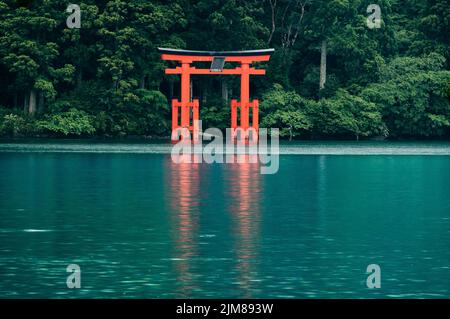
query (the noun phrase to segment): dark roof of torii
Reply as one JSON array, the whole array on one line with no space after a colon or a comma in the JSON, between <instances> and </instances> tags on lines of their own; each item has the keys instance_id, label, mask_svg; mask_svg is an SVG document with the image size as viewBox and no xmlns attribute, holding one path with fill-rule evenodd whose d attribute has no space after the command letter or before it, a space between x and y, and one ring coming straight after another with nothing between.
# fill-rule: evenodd
<instances>
[{"instance_id":1,"label":"dark roof of torii","mask_svg":"<svg viewBox=\"0 0 450 319\"><path fill-rule=\"evenodd\" d=\"M191 56L212 56L216 57L239 56L251 56L272 55L275 50L271 48L271 49L252 50L236 51L206 51L184 50L180 49L162 48L158 48L159 51L164 54L180 55Z\"/></svg>"}]
</instances>

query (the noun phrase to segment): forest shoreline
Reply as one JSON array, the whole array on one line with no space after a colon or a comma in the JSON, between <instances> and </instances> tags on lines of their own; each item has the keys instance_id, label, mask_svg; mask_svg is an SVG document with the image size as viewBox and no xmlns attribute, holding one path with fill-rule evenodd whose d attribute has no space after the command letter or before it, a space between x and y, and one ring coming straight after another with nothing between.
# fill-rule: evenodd
<instances>
[{"instance_id":1,"label":"forest shoreline","mask_svg":"<svg viewBox=\"0 0 450 319\"><path fill-rule=\"evenodd\" d=\"M69 142L73 141L94 142L145 142L153 142L157 143L166 142L170 142L170 136L125 136L121 137L117 136L28 136L6 137L0 137L0 143L16 142L49 141ZM450 142L450 138L446 137L440 137L421 138L413 137L409 138L401 137L397 138L391 137L374 137L355 139L334 137L312 138L307 139L305 138L297 138L290 140L286 137L280 137L280 141L284 143L290 143L294 144L300 142L353 142L357 143L374 142L386 143L397 142L412 142L410 143L419 142Z\"/></svg>"}]
</instances>

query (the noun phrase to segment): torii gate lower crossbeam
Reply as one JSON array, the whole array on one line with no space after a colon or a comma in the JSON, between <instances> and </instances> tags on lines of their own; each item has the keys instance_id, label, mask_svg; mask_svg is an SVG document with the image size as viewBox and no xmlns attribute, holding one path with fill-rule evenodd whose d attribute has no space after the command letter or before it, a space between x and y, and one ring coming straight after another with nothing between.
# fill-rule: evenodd
<instances>
[{"instance_id":1,"label":"torii gate lower crossbeam","mask_svg":"<svg viewBox=\"0 0 450 319\"><path fill-rule=\"evenodd\" d=\"M257 62L268 61L274 49L243 51L225 51L221 52L213 51L195 51L161 48L159 48L163 60L168 60L180 62L181 66L165 69L166 74L181 74L181 100L172 99L172 132L180 128L187 128L192 133L194 141L199 137L194 124L199 118L199 102L197 99L191 100L190 91L190 76L202 74L205 75L241 75L241 91L240 101L234 100L231 101L231 127L235 133L239 127L245 135L251 126L257 134L259 129L259 104L258 100L250 101L250 75L264 75L266 70L256 69L250 66L252 63ZM195 62L212 62L211 69L198 69L190 65ZM240 66L233 69L222 69L225 62L235 62L240 63ZM250 109L252 116L252 123L250 123ZM238 113L240 116L240 121L238 124ZM214 64L218 62L219 68ZM181 117L178 117L181 109Z\"/></svg>"}]
</instances>

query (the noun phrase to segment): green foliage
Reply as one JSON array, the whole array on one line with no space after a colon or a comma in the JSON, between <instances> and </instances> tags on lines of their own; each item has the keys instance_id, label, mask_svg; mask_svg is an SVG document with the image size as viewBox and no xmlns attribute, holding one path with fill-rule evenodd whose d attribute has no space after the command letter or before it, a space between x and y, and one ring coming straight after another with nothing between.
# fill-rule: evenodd
<instances>
[{"instance_id":1,"label":"green foliage","mask_svg":"<svg viewBox=\"0 0 450 319\"><path fill-rule=\"evenodd\" d=\"M368 0L288 0L266 1L211 0L135 1L113 0L101 1L87 0L80 4L82 12L82 29L66 28L67 3L55 0L32 1L26 6L19 6L13 1L0 1L0 104L8 106L0 111L1 134L12 136L47 134L63 135L146 136L169 136L171 119L168 99L179 98L179 77L165 76L163 70L169 63L161 61L157 47L187 48L201 50L237 50L273 47L277 50L268 64L266 77L252 77L251 96L261 99L261 125L268 127L280 127L282 136L290 138L342 137L349 138L388 136L393 138L416 137L450 137L449 21L450 9L446 0L414 0L408 5L399 0L380 0L376 2L381 8L382 22L380 29L369 29L366 24ZM194 98L199 98L203 127L230 127L230 105L220 95L219 78L206 77L194 77ZM325 87L319 91L320 56L322 40L327 46L327 70ZM239 99L240 79L230 76L228 83L231 97ZM22 112L38 112L30 117ZM30 107L30 98L37 103Z\"/></svg>"},{"instance_id":2,"label":"green foliage","mask_svg":"<svg viewBox=\"0 0 450 319\"><path fill-rule=\"evenodd\" d=\"M57 83L57 78L54 73L57 68L57 60L60 50L55 38L47 36L54 32L58 24L60 17L58 12L60 5L55 1L46 1L42 4L33 4L33 6L27 7L14 8L14 4L4 3L1 8L2 12L2 18L0 22L0 62L5 69L9 72L11 81L15 88L19 88L28 91L34 89L38 89L43 93L45 97L52 99L56 96L56 91L53 86Z\"/></svg>"},{"instance_id":3,"label":"green foliage","mask_svg":"<svg viewBox=\"0 0 450 319\"><path fill-rule=\"evenodd\" d=\"M272 90L268 91L264 96L261 106L263 117L262 125L269 127L279 127L281 136L287 136L291 139L294 137L311 135L316 136L329 136L348 137L352 136L357 138L364 137L387 136L387 129L384 124L379 110L375 103L369 102L342 89L337 91L336 95L316 101L303 98L293 91L284 91L280 85L275 85Z\"/></svg>"},{"instance_id":4,"label":"green foliage","mask_svg":"<svg viewBox=\"0 0 450 319\"><path fill-rule=\"evenodd\" d=\"M373 137L382 136L384 137L388 135L388 131L382 119L381 114L376 104L367 101L360 97L349 94L347 91L341 89L331 98L320 100L318 109L313 111L311 115L314 119L316 133L321 135L336 136L353 136L358 139L361 137Z\"/></svg>"},{"instance_id":5,"label":"green foliage","mask_svg":"<svg viewBox=\"0 0 450 319\"><path fill-rule=\"evenodd\" d=\"M398 57L383 67L381 71L381 81L368 86L362 93L365 98L376 103L383 111L383 118L389 128L390 133L394 136L420 136L424 137L435 136L441 136L447 133L449 128L450 112L448 85L450 81L450 72L443 69L444 57L434 53L427 56L417 58L407 57Z\"/></svg>"},{"instance_id":6,"label":"green foliage","mask_svg":"<svg viewBox=\"0 0 450 319\"><path fill-rule=\"evenodd\" d=\"M26 122L23 118L15 114L8 114L3 117L3 122L1 123L0 130L0 134L3 135L12 136L18 136L25 126Z\"/></svg>"},{"instance_id":7,"label":"green foliage","mask_svg":"<svg viewBox=\"0 0 450 319\"><path fill-rule=\"evenodd\" d=\"M261 123L262 127L275 128L280 128L280 135L283 137L289 136L289 139L300 136L313 127L310 119L306 113L312 102L304 99L294 91L285 91L281 85L275 84L272 89L265 94L261 103L261 111L262 119Z\"/></svg>"},{"instance_id":8,"label":"green foliage","mask_svg":"<svg viewBox=\"0 0 450 319\"><path fill-rule=\"evenodd\" d=\"M66 136L69 135L89 135L94 133L95 129L92 123L92 118L84 111L72 108L66 112L54 114L49 116L44 119L37 122L37 126L39 129L60 135L61 134Z\"/></svg>"},{"instance_id":9,"label":"green foliage","mask_svg":"<svg viewBox=\"0 0 450 319\"><path fill-rule=\"evenodd\" d=\"M52 82L49 81L44 79L37 79L34 85L34 88L39 90L43 92L45 97L50 99L54 99L55 98L57 93L56 92L52 83Z\"/></svg>"},{"instance_id":10,"label":"green foliage","mask_svg":"<svg viewBox=\"0 0 450 319\"><path fill-rule=\"evenodd\" d=\"M202 121L202 125L204 129L210 127L215 127L221 129L225 129L230 127L230 106L224 103L224 101L219 98L214 99L210 100L204 105L200 106L200 118Z\"/></svg>"},{"instance_id":11,"label":"green foliage","mask_svg":"<svg viewBox=\"0 0 450 319\"><path fill-rule=\"evenodd\" d=\"M309 119L305 114L298 110L276 110L275 112L268 115L264 118L263 127L274 127L280 129L280 136L284 137L289 135L289 140L292 140L293 137L299 136L301 131L305 131L312 127L311 123Z\"/></svg>"},{"instance_id":12,"label":"green foliage","mask_svg":"<svg viewBox=\"0 0 450 319\"><path fill-rule=\"evenodd\" d=\"M0 136L15 137L27 136L31 136L35 135L39 132L36 127L34 118L32 118L25 116L18 110L12 109L8 109L0 107Z\"/></svg>"},{"instance_id":13,"label":"green foliage","mask_svg":"<svg viewBox=\"0 0 450 319\"><path fill-rule=\"evenodd\" d=\"M112 111L112 115L109 120L109 124L105 124L104 120L108 119L104 114L96 119L105 127L109 127L112 135L136 135L147 136L168 134L170 132L168 123L164 118L168 116L169 110L167 100L161 92L157 91L152 91L141 89L136 91L136 99L128 103L124 106Z\"/></svg>"}]
</instances>

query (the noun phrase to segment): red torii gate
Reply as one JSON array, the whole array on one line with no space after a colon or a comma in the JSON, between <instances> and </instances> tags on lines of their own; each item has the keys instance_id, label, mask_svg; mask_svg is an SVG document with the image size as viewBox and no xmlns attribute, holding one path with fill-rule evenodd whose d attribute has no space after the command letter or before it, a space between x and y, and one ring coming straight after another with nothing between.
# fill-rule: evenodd
<instances>
[{"instance_id":1,"label":"red torii gate","mask_svg":"<svg viewBox=\"0 0 450 319\"><path fill-rule=\"evenodd\" d=\"M259 119L258 115L259 103L257 99L250 102L250 94L249 89L250 75L264 75L266 70L260 69L256 69L250 66L254 62L268 61L275 49L239 51L197 51L162 48L157 48L162 53L161 60L168 60L180 62L182 65L175 68L166 68L165 74L181 74L181 101L174 99L172 101L172 132L177 129L182 128L188 128L193 135L195 141L199 135L194 126L195 121L199 120L199 101L195 99L191 101L190 92L190 75L210 74L217 75L241 75L241 96L240 101L234 100L231 101L231 127L234 133L240 127L245 135L247 131L251 126L258 134L259 126ZM211 62L211 69L198 69L190 65L194 62ZM240 66L233 69L224 69L223 67L226 62L235 62L240 63ZM252 110L252 123L250 127L249 116L250 107ZM181 108L181 121L178 120L179 108ZM240 122L238 126L238 110L240 110Z\"/></svg>"}]
</instances>

